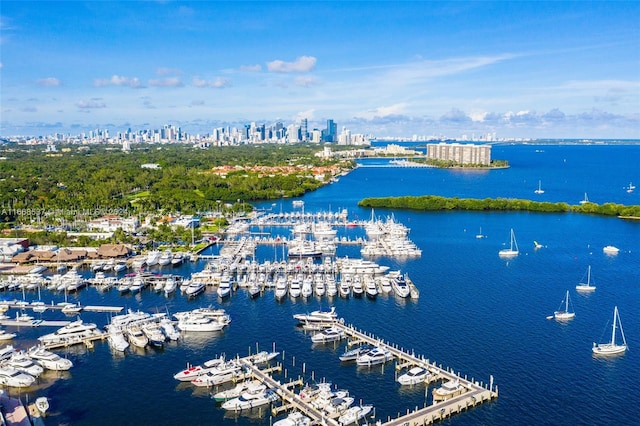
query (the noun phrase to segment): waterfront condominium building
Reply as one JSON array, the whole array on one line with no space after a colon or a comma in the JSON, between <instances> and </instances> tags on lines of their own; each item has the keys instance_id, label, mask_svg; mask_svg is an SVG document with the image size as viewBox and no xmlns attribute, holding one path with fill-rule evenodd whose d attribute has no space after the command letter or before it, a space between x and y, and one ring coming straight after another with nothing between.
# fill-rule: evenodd
<instances>
[{"instance_id":1,"label":"waterfront condominium building","mask_svg":"<svg viewBox=\"0 0 640 426\"><path fill-rule=\"evenodd\" d=\"M491 161L491 145L485 144L481 145L454 143L427 144L427 159L455 161L454 162L462 164L469 164L490 165Z\"/></svg>"}]
</instances>

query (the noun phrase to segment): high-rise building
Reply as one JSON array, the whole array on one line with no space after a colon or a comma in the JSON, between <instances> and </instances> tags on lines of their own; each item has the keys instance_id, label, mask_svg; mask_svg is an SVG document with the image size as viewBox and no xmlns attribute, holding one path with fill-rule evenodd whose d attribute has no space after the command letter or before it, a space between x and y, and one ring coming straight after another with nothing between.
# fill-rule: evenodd
<instances>
[{"instance_id":1,"label":"high-rise building","mask_svg":"<svg viewBox=\"0 0 640 426\"><path fill-rule=\"evenodd\" d=\"M336 142L337 140L337 125L332 119L328 119L327 122L327 126L324 132L323 137L324 135L323 140L326 142Z\"/></svg>"}]
</instances>

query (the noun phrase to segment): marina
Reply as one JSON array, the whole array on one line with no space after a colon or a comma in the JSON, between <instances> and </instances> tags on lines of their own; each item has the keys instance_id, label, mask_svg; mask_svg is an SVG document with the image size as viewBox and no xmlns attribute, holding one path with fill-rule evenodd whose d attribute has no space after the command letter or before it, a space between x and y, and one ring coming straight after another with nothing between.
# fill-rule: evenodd
<instances>
[{"instance_id":1,"label":"marina","mask_svg":"<svg viewBox=\"0 0 640 426\"><path fill-rule=\"evenodd\" d=\"M180 283L197 277L209 277L203 292L191 299L178 289L169 295L155 289L154 279L138 291L122 293L90 281L83 289L67 293L67 303L124 308L121 313L80 311L81 318L103 330L115 316L131 311L173 314L203 308L222 309L233 320L220 331L181 332L179 340L167 340L162 347L150 345L117 350L107 339L55 349L56 353L75 364L68 372L41 375L37 387L5 390L30 401L45 395L52 406L43 421L79 425L108 425L122 420L122 400L135 410L126 409L131 423L143 424L153 417L156 424L198 424L271 425L289 416L283 411L273 412L282 402L252 410L228 411L213 402L212 395L236 384L199 387L176 381L170 374L189 362L202 363L223 352L230 358L278 343L282 371L270 373L274 381L284 383L301 378L307 384L331 380L333 390L349 389L354 408L373 406L365 422L418 425L442 419L456 425L536 423L629 424L636 411L627 398L638 390L635 370L638 342L635 277L639 266L636 222L588 215L394 211L396 220L411 228L411 238L422 251L421 257L365 257L357 244L336 245L336 253L325 266L325 256L312 260L290 259L279 244L258 244L238 263L220 253L223 243L209 247L198 259L175 266L145 268L153 275L175 276ZM580 200L587 190L590 199L629 203L638 195L621 190L632 171L618 166L637 152L615 147L577 147L579 153L594 152L587 160L596 163L605 148L617 168L605 167L607 178L593 184L582 174L572 148L545 147L543 154L532 154L535 147L493 147L514 164L527 164L536 155L536 175L528 177L524 168L470 174L434 169L358 169L335 184L305 196L305 210L329 210L339 200L350 207L347 222L370 222L371 210L352 207L363 196L406 193L390 183L405 178L406 188L435 188L444 196L503 196L527 198L542 175L548 190L539 197L552 200ZM310 340L318 324L298 324L294 314L308 314L334 306L346 326L356 324L373 340L415 355L435 374L434 359L457 370L439 366L448 376L413 385L399 384L396 379L416 364L396 359L370 367L339 359L345 351L357 348L355 335L339 341L315 344ZM65 292L41 287L41 292L19 288L2 292L6 300L18 302L4 313L12 320L25 312L36 321L75 321L78 315L65 316L60 308L38 312L24 302L64 303ZM330 281L323 281L325 293L317 295L316 276L342 282L342 274L353 282L355 275L373 276L383 291L374 299L329 295ZM494 375L493 393L500 386L499 398L484 399L472 389L434 404L434 391L458 376L461 383L478 381L485 391ZM296 278L296 266L304 276L312 276L313 296L275 300L278 276ZM17 334L9 343L24 351L56 327L1 325L7 332ZM613 307L617 308L624 323L624 341L616 322L614 345L630 348L613 356L595 355L592 344L611 345ZM397 297L388 279L394 270L408 276L419 292L419 299ZM571 321L545 321L544 316L555 308L567 289L577 316ZM598 291L576 292L577 279L591 266L598 276ZM511 227L517 233L520 255L503 259L496 253L508 246ZM340 226L336 238L366 239L365 226ZM217 296L218 280L226 270L234 278L231 294L223 300ZM566 387L556 387L558 381L575 384L585 391L567 403ZM291 199L258 205L260 209L287 210ZM252 272L262 285L259 297L251 298L249 294ZM290 236L292 231L254 227L248 231ZM364 275L356 269L370 267L369 261L388 269ZM157 400L171 401L171 408L158 417ZM77 271L86 280L96 278L92 270L83 267ZM153 379L153 386L143 393L135 386ZM610 245L620 249L614 257L603 252L603 247ZM107 272L106 277L124 278L126 273ZM562 179L568 182L563 190L552 184ZM535 250L532 241L544 242L545 249ZM391 212L375 209L379 217L391 216ZM269 268L274 268L271 282L267 277ZM298 396L301 388L289 389ZM475 238L479 228L484 238Z\"/></svg>"}]
</instances>

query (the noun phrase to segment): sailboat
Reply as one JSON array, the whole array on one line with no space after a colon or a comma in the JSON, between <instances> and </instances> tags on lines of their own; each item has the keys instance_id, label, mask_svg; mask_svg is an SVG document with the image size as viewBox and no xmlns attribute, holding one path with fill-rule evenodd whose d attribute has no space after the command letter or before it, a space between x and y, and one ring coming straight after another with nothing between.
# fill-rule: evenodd
<instances>
[{"instance_id":1,"label":"sailboat","mask_svg":"<svg viewBox=\"0 0 640 426\"><path fill-rule=\"evenodd\" d=\"M575 317L575 312L569 310L569 291L567 290L565 298L556 312L555 310L553 317L557 320L564 321L572 319ZM564 310L561 309L564 304Z\"/></svg>"},{"instance_id":2,"label":"sailboat","mask_svg":"<svg viewBox=\"0 0 640 426\"><path fill-rule=\"evenodd\" d=\"M594 355L604 356L622 354L628 349L618 310L616 305L614 309L613 319L611 341L610 343L600 343L602 344L593 343L592 351ZM622 344L616 344L616 328L619 328L622 339Z\"/></svg>"},{"instance_id":3,"label":"sailboat","mask_svg":"<svg viewBox=\"0 0 640 426\"><path fill-rule=\"evenodd\" d=\"M589 203L589 200L586 192L585 191L583 200L580 201L580 204L584 204Z\"/></svg>"},{"instance_id":4,"label":"sailboat","mask_svg":"<svg viewBox=\"0 0 640 426\"><path fill-rule=\"evenodd\" d=\"M582 292L591 292L595 291L595 286L591 285L591 267L589 264L587 272L587 281L586 283L582 283L582 282L577 285L576 286L576 290Z\"/></svg>"},{"instance_id":5,"label":"sailboat","mask_svg":"<svg viewBox=\"0 0 640 426\"><path fill-rule=\"evenodd\" d=\"M476 236L477 239L481 239L486 237L482 234L482 229L481 226L479 232Z\"/></svg>"},{"instance_id":6,"label":"sailboat","mask_svg":"<svg viewBox=\"0 0 640 426\"><path fill-rule=\"evenodd\" d=\"M627 187L626 186L626 190L628 193L632 193L636 188L636 187L631 181Z\"/></svg>"},{"instance_id":7,"label":"sailboat","mask_svg":"<svg viewBox=\"0 0 640 426\"><path fill-rule=\"evenodd\" d=\"M510 248L508 249L503 249L499 251L499 256L502 257L513 257L518 255L519 253L517 242L515 236L513 229L511 229L510 232Z\"/></svg>"},{"instance_id":8,"label":"sailboat","mask_svg":"<svg viewBox=\"0 0 640 426\"><path fill-rule=\"evenodd\" d=\"M543 194L544 192L544 191L541 187L541 182L539 179L539 184L537 189L534 192L537 194Z\"/></svg>"}]
</instances>

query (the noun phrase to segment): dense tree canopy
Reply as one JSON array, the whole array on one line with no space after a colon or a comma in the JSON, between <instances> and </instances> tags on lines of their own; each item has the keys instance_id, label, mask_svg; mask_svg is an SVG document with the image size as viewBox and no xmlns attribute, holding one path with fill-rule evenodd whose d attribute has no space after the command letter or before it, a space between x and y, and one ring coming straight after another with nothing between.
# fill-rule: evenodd
<instances>
[{"instance_id":1,"label":"dense tree canopy","mask_svg":"<svg viewBox=\"0 0 640 426\"><path fill-rule=\"evenodd\" d=\"M357 203L362 207L406 209L425 211L465 210L470 211L521 211L544 212L571 212L612 216L633 217L640 218L640 206L626 206L618 204L608 203L601 205L594 203L586 203L578 205L570 205L566 203L537 202L529 200L500 198L492 199L447 198L438 196L406 196L402 197L366 198Z\"/></svg>"}]
</instances>

